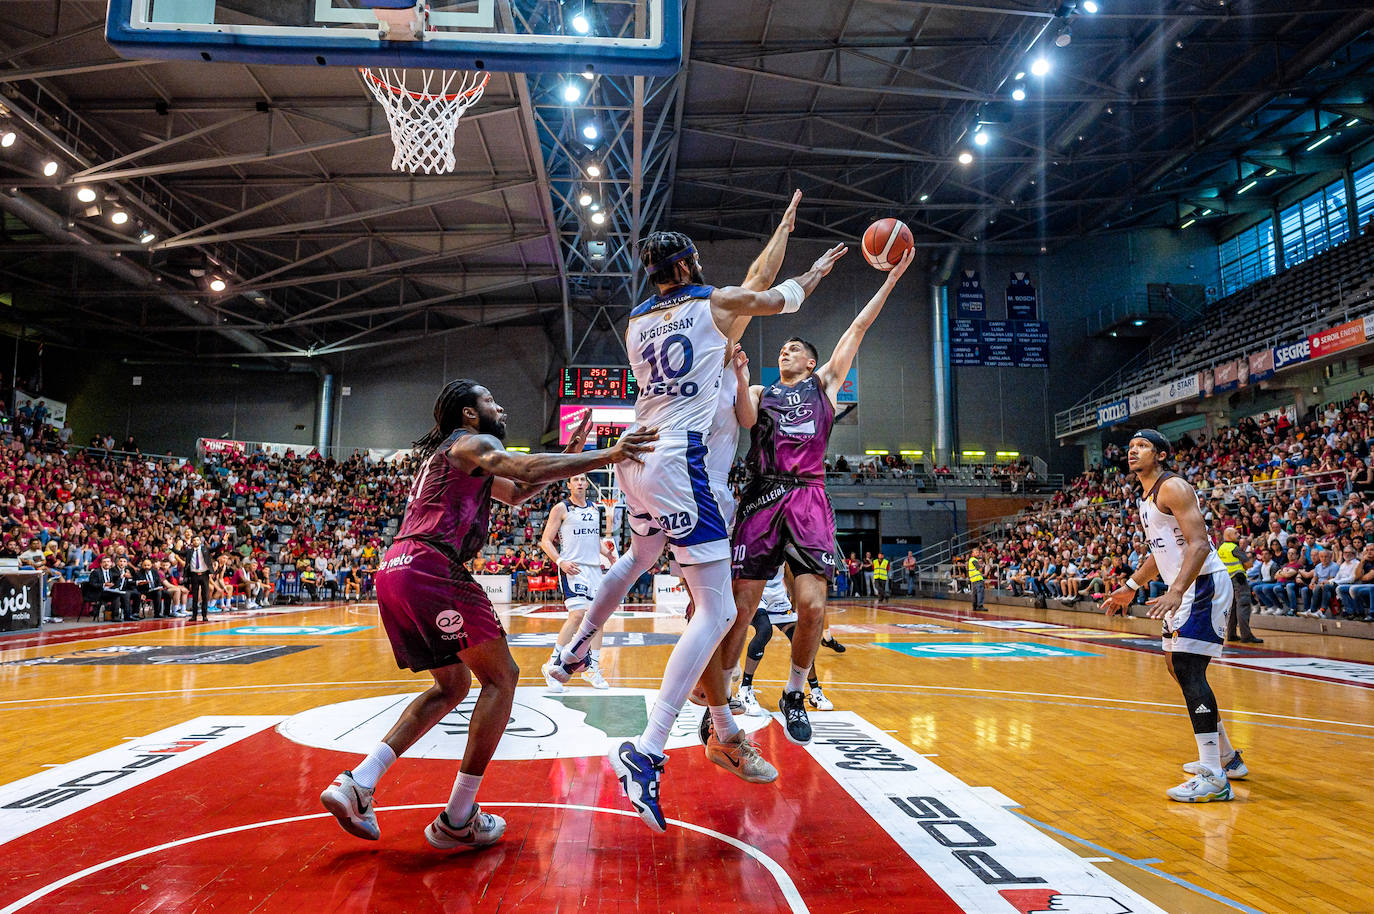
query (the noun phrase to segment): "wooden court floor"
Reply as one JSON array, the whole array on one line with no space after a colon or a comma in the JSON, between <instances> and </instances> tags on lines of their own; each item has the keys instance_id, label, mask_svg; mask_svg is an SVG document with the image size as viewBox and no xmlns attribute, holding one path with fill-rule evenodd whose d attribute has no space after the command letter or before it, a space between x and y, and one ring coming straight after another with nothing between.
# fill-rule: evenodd
<instances>
[{"instance_id":1,"label":"wooden court floor","mask_svg":"<svg viewBox=\"0 0 1374 914\"><path fill-rule=\"evenodd\" d=\"M6 751L0 754L0 914L16 911L716 911L1001 911L1374 912L1367 860L1374 829L1366 777L1374 744L1374 641L1267 632L1260 650L1230 652L1211 674L1231 736L1252 771L1229 804L1179 805L1164 797L1196 750L1178 694L1155 648L1157 623L998 606L974 619L960 604L898 600L880 607L863 601L832 602L831 624L847 652L821 651L820 676L836 711L812 714L818 737L807 750L785 742L777 721L755 720L756 737L782 774L773 785L745 785L703 759L690 708L675 729L662 794L670 832L656 836L630 815L601 755L612 739L637 733L681 620L646 610L613 618L602 660L612 691L579 687L549 699L537 670L561 621L560 607L513 606L505 620L524 676L512 722L478 799L511 823L502 845L480 853L448 858L425 845L419 833L446 799L466 729L462 706L388 773L378 790L382 841L350 839L318 808L318 791L374 742L424 680L395 668L373 604L336 605L111 631L0 639L0 716ZM756 683L762 702L774 706L786 667L785 640L771 644Z\"/></svg>"}]
</instances>

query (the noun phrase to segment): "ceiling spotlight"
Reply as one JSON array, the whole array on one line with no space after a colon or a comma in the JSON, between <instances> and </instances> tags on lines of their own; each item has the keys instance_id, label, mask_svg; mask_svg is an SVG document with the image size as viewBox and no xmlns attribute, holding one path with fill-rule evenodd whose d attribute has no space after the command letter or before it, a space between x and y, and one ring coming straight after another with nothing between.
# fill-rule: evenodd
<instances>
[{"instance_id":1,"label":"ceiling spotlight","mask_svg":"<svg viewBox=\"0 0 1374 914\"><path fill-rule=\"evenodd\" d=\"M585 171L586 175L593 178L599 178L602 174L602 169L600 165L595 163L591 163L586 166Z\"/></svg>"},{"instance_id":2,"label":"ceiling spotlight","mask_svg":"<svg viewBox=\"0 0 1374 914\"><path fill-rule=\"evenodd\" d=\"M582 129L582 134L585 139L591 141L595 141L600 135L599 127L594 123L587 123Z\"/></svg>"},{"instance_id":3,"label":"ceiling spotlight","mask_svg":"<svg viewBox=\"0 0 1374 914\"><path fill-rule=\"evenodd\" d=\"M116 225L125 225L129 220L129 216L126 211L116 210L110 216L111 222Z\"/></svg>"},{"instance_id":4,"label":"ceiling spotlight","mask_svg":"<svg viewBox=\"0 0 1374 914\"><path fill-rule=\"evenodd\" d=\"M601 225L605 223L606 217L604 213L600 212L597 212L592 214L591 221L597 225Z\"/></svg>"},{"instance_id":5,"label":"ceiling spotlight","mask_svg":"<svg viewBox=\"0 0 1374 914\"><path fill-rule=\"evenodd\" d=\"M566 83L563 88L562 95L564 101L570 103L575 103L581 100L582 96L582 89L576 85L571 83Z\"/></svg>"},{"instance_id":6,"label":"ceiling spotlight","mask_svg":"<svg viewBox=\"0 0 1374 914\"><path fill-rule=\"evenodd\" d=\"M17 134L13 131L5 131L0 137L0 147L8 148L14 145L17 140Z\"/></svg>"},{"instance_id":7,"label":"ceiling spotlight","mask_svg":"<svg viewBox=\"0 0 1374 914\"><path fill-rule=\"evenodd\" d=\"M152 230L144 229L139 237L139 243L146 245L151 243L156 240L157 236Z\"/></svg>"},{"instance_id":8,"label":"ceiling spotlight","mask_svg":"<svg viewBox=\"0 0 1374 914\"><path fill-rule=\"evenodd\" d=\"M571 23L572 27L577 33L585 35L589 33L591 26L590 21L585 12L586 11L582 11L573 16Z\"/></svg>"},{"instance_id":9,"label":"ceiling spotlight","mask_svg":"<svg viewBox=\"0 0 1374 914\"><path fill-rule=\"evenodd\" d=\"M1132 322L1134 327L1141 327L1146 325L1147 321L1142 319L1137 319Z\"/></svg>"},{"instance_id":10,"label":"ceiling spotlight","mask_svg":"<svg viewBox=\"0 0 1374 914\"><path fill-rule=\"evenodd\" d=\"M962 165L968 165L972 163L974 159L972 152L964 151L958 154L957 161Z\"/></svg>"},{"instance_id":11,"label":"ceiling spotlight","mask_svg":"<svg viewBox=\"0 0 1374 914\"><path fill-rule=\"evenodd\" d=\"M58 172L59 166L57 162L53 160L45 162L42 169L44 176L48 177L52 177Z\"/></svg>"},{"instance_id":12,"label":"ceiling spotlight","mask_svg":"<svg viewBox=\"0 0 1374 914\"><path fill-rule=\"evenodd\" d=\"M1191 218L1181 224L1180 229L1186 229L1191 226L1196 222L1196 218Z\"/></svg>"},{"instance_id":13,"label":"ceiling spotlight","mask_svg":"<svg viewBox=\"0 0 1374 914\"><path fill-rule=\"evenodd\" d=\"M1026 75L1024 71L1017 71L1014 76L1014 80L1019 81L1023 80Z\"/></svg>"},{"instance_id":14,"label":"ceiling spotlight","mask_svg":"<svg viewBox=\"0 0 1374 914\"><path fill-rule=\"evenodd\" d=\"M1082 7L1083 11L1089 14L1095 14L1099 12L1100 7L1096 0L1084 0Z\"/></svg>"},{"instance_id":15,"label":"ceiling spotlight","mask_svg":"<svg viewBox=\"0 0 1374 914\"><path fill-rule=\"evenodd\" d=\"M593 212L597 212L601 210L601 205L595 202L590 204L589 209Z\"/></svg>"},{"instance_id":16,"label":"ceiling spotlight","mask_svg":"<svg viewBox=\"0 0 1374 914\"><path fill-rule=\"evenodd\" d=\"M1030 69L1032 74L1037 77L1043 77L1048 74L1051 68L1049 60L1044 57L1038 57L1033 62Z\"/></svg>"},{"instance_id":17,"label":"ceiling spotlight","mask_svg":"<svg viewBox=\"0 0 1374 914\"><path fill-rule=\"evenodd\" d=\"M212 291L217 293L225 291L227 284L221 277L214 277L209 284L209 287Z\"/></svg>"},{"instance_id":18,"label":"ceiling spotlight","mask_svg":"<svg viewBox=\"0 0 1374 914\"><path fill-rule=\"evenodd\" d=\"M593 199L591 194L584 191L579 197L578 200L579 204L585 207L590 205Z\"/></svg>"},{"instance_id":19,"label":"ceiling spotlight","mask_svg":"<svg viewBox=\"0 0 1374 914\"><path fill-rule=\"evenodd\" d=\"M981 147L986 146L990 139L990 134L986 131L980 128L974 135L973 137L975 144Z\"/></svg>"},{"instance_id":20,"label":"ceiling spotlight","mask_svg":"<svg viewBox=\"0 0 1374 914\"><path fill-rule=\"evenodd\" d=\"M82 187L77 190L76 195L77 199L83 203L91 203L95 201L97 196L94 190L88 187Z\"/></svg>"},{"instance_id":21,"label":"ceiling spotlight","mask_svg":"<svg viewBox=\"0 0 1374 914\"><path fill-rule=\"evenodd\" d=\"M586 80L590 81L595 78L595 73L590 69L588 69L583 71L580 75Z\"/></svg>"},{"instance_id":22,"label":"ceiling spotlight","mask_svg":"<svg viewBox=\"0 0 1374 914\"><path fill-rule=\"evenodd\" d=\"M1026 97L1026 93L1023 87L1016 87L1012 93L1012 98L1017 101L1023 101Z\"/></svg>"},{"instance_id":23,"label":"ceiling spotlight","mask_svg":"<svg viewBox=\"0 0 1374 914\"><path fill-rule=\"evenodd\" d=\"M921 194L919 198L919 202L926 202L929 198L929 194Z\"/></svg>"},{"instance_id":24,"label":"ceiling spotlight","mask_svg":"<svg viewBox=\"0 0 1374 914\"><path fill-rule=\"evenodd\" d=\"M1056 36L1054 40L1054 44L1059 47L1067 47L1072 41L1071 31L1067 28L1066 28Z\"/></svg>"},{"instance_id":25,"label":"ceiling spotlight","mask_svg":"<svg viewBox=\"0 0 1374 914\"><path fill-rule=\"evenodd\" d=\"M1318 148L1333 138L1331 134L1327 134L1306 147L1305 151L1310 152Z\"/></svg>"}]
</instances>

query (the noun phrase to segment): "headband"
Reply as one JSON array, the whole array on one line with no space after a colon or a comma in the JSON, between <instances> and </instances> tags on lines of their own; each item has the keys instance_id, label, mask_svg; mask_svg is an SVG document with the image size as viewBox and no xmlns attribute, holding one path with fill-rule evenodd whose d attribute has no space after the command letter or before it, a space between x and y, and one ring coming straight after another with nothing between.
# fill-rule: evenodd
<instances>
[{"instance_id":1,"label":"headband","mask_svg":"<svg viewBox=\"0 0 1374 914\"><path fill-rule=\"evenodd\" d=\"M1140 438L1149 441L1159 454L1162 459L1166 457L1172 450L1168 439L1155 429L1148 428L1139 430L1132 435L1133 438Z\"/></svg>"},{"instance_id":2,"label":"headband","mask_svg":"<svg viewBox=\"0 0 1374 914\"><path fill-rule=\"evenodd\" d=\"M663 268L681 261L690 256L694 256L698 253L693 244L689 243L687 247L680 251L650 265L647 269L650 274L656 273Z\"/></svg>"}]
</instances>

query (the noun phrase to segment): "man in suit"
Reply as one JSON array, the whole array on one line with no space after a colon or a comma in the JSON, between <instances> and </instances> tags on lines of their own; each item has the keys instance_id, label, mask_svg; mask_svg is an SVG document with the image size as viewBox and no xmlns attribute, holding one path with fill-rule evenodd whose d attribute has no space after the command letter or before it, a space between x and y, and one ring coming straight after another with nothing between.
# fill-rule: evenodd
<instances>
[{"instance_id":1,"label":"man in suit","mask_svg":"<svg viewBox=\"0 0 1374 914\"><path fill-rule=\"evenodd\" d=\"M195 620L198 610L203 621L208 621L208 607L209 579L214 557L211 551L205 546L201 537L197 535L193 539L185 557L185 571L187 583L190 590L188 605L191 620Z\"/></svg>"},{"instance_id":2,"label":"man in suit","mask_svg":"<svg viewBox=\"0 0 1374 914\"><path fill-rule=\"evenodd\" d=\"M114 560L108 555L103 555L100 561L100 567L93 571L89 580L89 598L95 603L109 606L114 617L114 621L127 621L131 616L132 610L130 593L124 589L124 579L122 573L115 568Z\"/></svg>"},{"instance_id":3,"label":"man in suit","mask_svg":"<svg viewBox=\"0 0 1374 914\"><path fill-rule=\"evenodd\" d=\"M135 569L126 555L120 554L115 559L114 570L119 579L119 589L124 592L128 601L125 613L126 620L141 618L141 606L138 597Z\"/></svg>"},{"instance_id":4,"label":"man in suit","mask_svg":"<svg viewBox=\"0 0 1374 914\"><path fill-rule=\"evenodd\" d=\"M161 574L155 567L151 559L145 558L135 581L137 590L141 597L149 602L153 610L153 618L171 617L170 593Z\"/></svg>"}]
</instances>

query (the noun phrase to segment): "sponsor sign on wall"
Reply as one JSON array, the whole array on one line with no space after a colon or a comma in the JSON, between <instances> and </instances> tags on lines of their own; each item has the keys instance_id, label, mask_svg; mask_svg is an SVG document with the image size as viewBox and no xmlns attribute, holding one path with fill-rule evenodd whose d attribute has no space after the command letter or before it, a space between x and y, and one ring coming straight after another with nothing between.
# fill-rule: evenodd
<instances>
[{"instance_id":1,"label":"sponsor sign on wall","mask_svg":"<svg viewBox=\"0 0 1374 914\"><path fill-rule=\"evenodd\" d=\"M247 446L245 442L235 440L202 438L199 442L200 449L203 454L208 455L229 453L241 455L245 453Z\"/></svg>"},{"instance_id":2,"label":"sponsor sign on wall","mask_svg":"<svg viewBox=\"0 0 1374 914\"><path fill-rule=\"evenodd\" d=\"M1251 383L1257 383L1272 377L1275 372L1275 353L1273 349L1267 348L1259 352L1249 355L1247 361L1249 369L1249 379Z\"/></svg>"},{"instance_id":3,"label":"sponsor sign on wall","mask_svg":"<svg viewBox=\"0 0 1374 914\"><path fill-rule=\"evenodd\" d=\"M511 576L507 574L474 574L473 578L484 590L490 600L494 603L511 603Z\"/></svg>"},{"instance_id":4,"label":"sponsor sign on wall","mask_svg":"<svg viewBox=\"0 0 1374 914\"><path fill-rule=\"evenodd\" d=\"M837 394L837 404L852 404L859 403L857 375L857 368L851 368ZM766 366L761 369L760 382L765 387L778 383L780 379L780 373L778 368L774 366Z\"/></svg>"},{"instance_id":5,"label":"sponsor sign on wall","mask_svg":"<svg viewBox=\"0 0 1374 914\"><path fill-rule=\"evenodd\" d=\"M1277 346L1273 349L1275 371L1280 369L1307 361L1311 356L1311 348L1309 339L1303 339Z\"/></svg>"},{"instance_id":6,"label":"sponsor sign on wall","mask_svg":"<svg viewBox=\"0 0 1374 914\"><path fill-rule=\"evenodd\" d=\"M678 577L671 575L656 575L654 577L654 603L658 609L672 612L680 615L685 613L689 600L685 585Z\"/></svg>"},{"instance_id":7,"label":"sponsor sign on wall","mask_svg":"<svg viewBox=\"0 0 1374 914\"><path fill-rule=\"evenodd\" d=\"M1129 400L1129 409L1131 414L1136 414L1165 405L1200 396L1200 374L1193 373L1174 380L1168 383L1131 396Z\"/></svg>"},{"instance_id":8,"label":"sponsor sign on wall","mask_svg":"<svg viewBox=\"0 0 1374 914\"><path fill-rule=\"evenodd\" d=\"M1367 341L1365 320L1361 319L1339 325L1309 336L1310 352L1311 358L1320 358L1361 345Z\"/></svg>"},{"instance_id":9,"label":"sponsor sign on wall","mask_svg":"<svg viewBox=\"0 0 1374 914\"><path fill-rule=\"evenodd\" d=\"M8 572L0 575L0 631L6 632L34 629L41 627L41 588L40 575L36 572Z\"/></svg>"},{"instance_id":10,"label":"sponsor sign on wall","mask_svg":"<svg viewBox=\"0 0 1374 914\"><path fill-rule=\"evenodd\" d=\"M0 787L0 845L37 830L204 757L223 747L273 727L282 719L278 716L209 716L197 718L80 759Z\"/></svg>"},{"instance_id":11,"label":"sponsor sign on wall","mask_svg":"<svg viewBox=\"0 0 1374 914\"><path fill-rule=\"evenodd\" d=\"M1102 428L1112 426L1124 422L1130 418L1129 400L1122 399L1097 407L1097 427Z\"/></svg>"},{"instance_id":12,"label":"sponsor sign on wall","mask_svg":"<svg viewBox=\"0 0 1374 914\"><path fill-rule=\"evenodd\" d=\"M1011 801L987 788L972 787L850 711L812 716L813 738L806 750L835 780L964 911L1063 911L1161 914L1163 910L1112 878L1109 874L1010 811Z\"/></svg>"},{"instance_id":13,"label":"sponsor sign on wall","mask_svg":"<svg viewBox=\"0 0 1374 914\"><path fill-rule=\"evenodd\" d=\"M1239 372L1239 360L1232 360L1214 366L1214 389L1216 393L1225 393L1237 389Z\"/></svg>"},{"instance_id":14,"label":"sponsor sign on wall","mask_svg":"<svg viewBox=\"0 0 1374 914\"><path fill-rule=\"evenodd\" d=\"M35 397L16 389L15 394L15 410L27 405L36 410L40 404L47 408L45 420L48 425L59 429L65 424L67 411L67 404L53 399L39 396Z\"/></svg>"}]
</instances>

